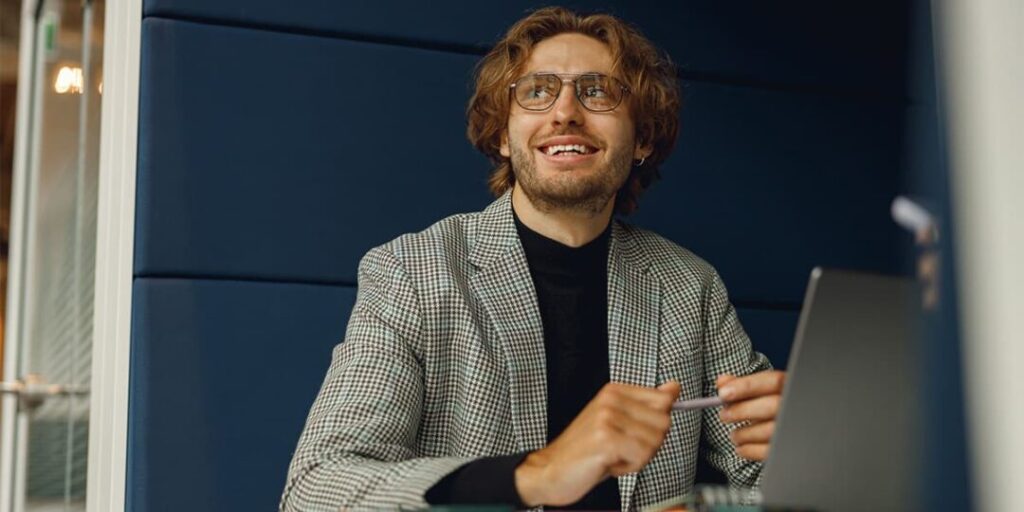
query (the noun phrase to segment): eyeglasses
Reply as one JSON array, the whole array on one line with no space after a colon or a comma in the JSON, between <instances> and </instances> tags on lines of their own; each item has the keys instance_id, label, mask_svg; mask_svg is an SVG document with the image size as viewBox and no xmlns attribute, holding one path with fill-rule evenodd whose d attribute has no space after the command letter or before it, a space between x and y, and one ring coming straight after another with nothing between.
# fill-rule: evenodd
<instances>
[{"instance_id":1,"label":"eyeglasses","mask_svg":"<svg viewBox=\"0 0 1024 512\"><path fill-rule=\"evenodd\" d=\"M536 73L520 78L510 85L510 90L516 101L522 108L532 111L543 111L549 109L557 100L565 83L573 83L576 97L587 110L594 112L609 112L619 105L629 89L616 78L598 73L572 74Z\"/></svg>"}]
</instances>

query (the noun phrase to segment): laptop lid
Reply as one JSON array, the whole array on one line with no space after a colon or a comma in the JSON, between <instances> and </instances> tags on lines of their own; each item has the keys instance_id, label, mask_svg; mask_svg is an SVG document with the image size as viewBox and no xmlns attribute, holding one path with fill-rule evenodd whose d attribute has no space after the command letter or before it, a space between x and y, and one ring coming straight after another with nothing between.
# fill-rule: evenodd
<instances>
[{"instance_id":1,"label":"laptop lid","mask_svg":"<svg viewBox=\"0 0 1024 512\"><path fill-rule=\"evenodd\" d=\"M919 415L916 395L920 354L918 330L920 295L912 279L817 268L812 272L788 367L788 374L771 450L762 473L761 489L765 504L829 511L864 510L913 510L919 449L915 437Z\"/></svg>"}]
</instances>

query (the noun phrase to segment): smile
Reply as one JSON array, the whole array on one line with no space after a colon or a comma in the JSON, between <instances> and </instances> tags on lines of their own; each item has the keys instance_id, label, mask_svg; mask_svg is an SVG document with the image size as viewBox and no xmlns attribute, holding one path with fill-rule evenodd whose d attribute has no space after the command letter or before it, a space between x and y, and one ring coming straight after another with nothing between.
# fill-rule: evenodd
<instances>
[{"instance_id":1,"label":"smile","mask_svg":"<svg viewBox=\"0 0 1024 512\"><path fill-rule=\"evenodd\" d=\"M553 156L565 154L576 155L585 155L590 154L596 151L596 148L581 144L565 144L561 145L552 145L539 148L541 152L542 152L549 156Z\"/></svg>"}]
</instances>

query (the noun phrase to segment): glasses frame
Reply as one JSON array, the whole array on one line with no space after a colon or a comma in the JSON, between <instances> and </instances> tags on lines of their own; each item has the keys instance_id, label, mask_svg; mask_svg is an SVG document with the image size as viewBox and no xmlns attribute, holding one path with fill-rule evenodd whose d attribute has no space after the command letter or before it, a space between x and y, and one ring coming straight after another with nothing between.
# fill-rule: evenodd
<instances>
[{"instance_id":1,"label":"glasses frame","mask_svg":"<svg viewBox=\"0 0 1024 512\"><path fill-rule=\"evenodd\" d=\"M510 84L509 89L510 93L518 105L525 110L533 112L542 112L551 109L557 102L564 88L567 83L572 83L576 99L583 108L591 112L598 113L605 113L613 111L620 105L627 94L631 93L630 88L622 83L623 82L614 76L593 72L586 73L568 74L562 73L533 73L522 76ZM524 79L539 76L553 76L560 79L561 84L549 105L543 108L530 108L523 105L515 93L517 85ZM584 76L597 77L603 77L611 80L612 84L618 86L624 94L621 95L615 105L607 109L600 110L596 110L586 105L581 96L581 89L578 82L579 78Z\"/></svg>"}]
</instances>

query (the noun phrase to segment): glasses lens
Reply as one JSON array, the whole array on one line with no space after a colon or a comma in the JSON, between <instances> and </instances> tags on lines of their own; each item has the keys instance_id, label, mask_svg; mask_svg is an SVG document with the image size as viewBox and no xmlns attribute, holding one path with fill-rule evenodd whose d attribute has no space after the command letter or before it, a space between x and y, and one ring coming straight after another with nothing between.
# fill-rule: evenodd
<instances>
[{"instance_id":1,"label":"glasses lens","mask_svg":"<svg viewBox=\"0 0 1024 512\"><path fill-rule=\"evenodd\" d=\"M537 74L524 77L517 81L514 90L517 102L524 108L530 110L545 110L554 103L560 91L561 81L557 76L546 74Z\"/></svg>"},{"instance_id":2,"label":"glasses lens","mask_svg":"<svg viewBox=\"0 0 1024 512\"><path fill-rule=\"evenodd\" d=\"M576 81L578 96L585 107L593 111L608 111L614 109L621 101L623 92L621 87L616 83L615 79L604 75L592 74L588 75L581 75Z\"/></svg>"}]
</instances>

